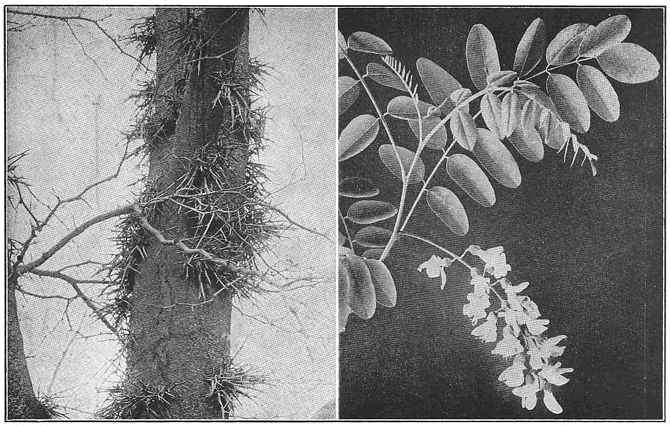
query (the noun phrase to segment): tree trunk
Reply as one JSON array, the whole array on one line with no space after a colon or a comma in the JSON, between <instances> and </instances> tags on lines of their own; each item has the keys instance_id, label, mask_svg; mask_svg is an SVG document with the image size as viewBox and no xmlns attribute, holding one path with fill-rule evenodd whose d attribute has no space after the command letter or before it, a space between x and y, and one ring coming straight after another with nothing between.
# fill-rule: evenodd
<instances>
[{"instance_id":1,"label":"tree trunk","mask_svg":"<svg viewBox=\"0 0 670 426\"><path fill-rule=\"evenodd\" d=\"M137 418L220 418L228 415L217 403L207 399L209 385L207 381L230 356L230 326L233 295L228 290L218 294L210 303L203 303L201 284L192 274L187 277L185 265L186 257L172 246L163 246L153 238L146 248L147 256L137 268L139 272L130 298L129 333L127 344L127 374L124 386L127 393L149 386L153 389L167 389L174 398L169 398L169 404L136 411L130 415ZM199 10L181 9L158 9L156 13L157 62L155 114L161 118L162 128L154 140L146 141L152 145L147 189L153 193L168 193L174 190L174 182L189 168L189 162L203 146L222 137L232 138L231 144L241 151L239 156L232 156L229 166L231 184L244 183L247 157L244 138L226 134L231 111L214 101L221 86L211 75L246 72L249 64L248 45L248 10L224 8ZM177 209L176 204L164 203L149 216L152 225L162 231L167 238L182 239L196 246L197 241L188 240L194 235L194 218ZM181 47L194 33L198 36L187 46L198 48L187 52ZM219 59L201 59L217 56L232 49L233 53Z\"/></svg>"},{"instance_id":2,"label":"tree trunk","mask_svg":"<svg viewBox=\"0 0 670 426\"><path fill-rule=\"evenodd\" d=\"M27 366L24 350L23 340L18 317L16 295L16 280L10 276L7 291L7 316L6 320L7 344L6 355L7 377L7 419L50 419L49 413L38 400L34 392L32 383Z\"/></svg>"}]
</instances>

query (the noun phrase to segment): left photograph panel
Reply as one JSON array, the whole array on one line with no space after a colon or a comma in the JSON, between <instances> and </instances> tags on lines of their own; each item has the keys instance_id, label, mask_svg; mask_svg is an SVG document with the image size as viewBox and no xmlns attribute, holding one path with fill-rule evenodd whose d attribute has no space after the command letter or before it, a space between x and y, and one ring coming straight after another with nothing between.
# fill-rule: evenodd
<instances>
[{"instance_id":1,"label":"left photograph panel","mask_svg":"<svg viewBox=\"0 0 670 426\"><path fill-rule=\"evenodd\" d=\"M337 373L335 277L336 217L335 8L182 8L5 6L5 419L327 419L336 417Z\"/></svg>"}]
</instances>

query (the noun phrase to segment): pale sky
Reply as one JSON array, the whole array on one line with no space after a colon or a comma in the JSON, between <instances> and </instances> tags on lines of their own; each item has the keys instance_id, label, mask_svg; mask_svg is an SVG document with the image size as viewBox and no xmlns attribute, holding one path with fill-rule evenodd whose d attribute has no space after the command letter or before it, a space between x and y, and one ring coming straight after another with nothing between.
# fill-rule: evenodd
<instances>
[{"instance_id":1,"label":"pale sky","mask_svg":"<svg viewBox=\"0 0 670 426\"><path fill-rule=\"evenodd\" d=\"M70 195L96 178L111 174L120 155L121 133L132 120L134 105L125 101L135 88L139 72L131 79L134 64L116 52L109 43L88 27L75 27L81 47L64 25L43 22L37 27L7 36L6 142L8 155L30 148L29 160L23 163L21 173L30 180L37 194L53 201L52 191L60 195ZM266 135L271 140L260 161L268 165L271 193L281 188L270 200L297 221L335 237L335 134L335 83L336 63L334 45L335 13L333 9L267 9L262 18L254 14L251 23L251 54L274 68L265 82L264 102L270 107ZM275 245L280 256L329 280L316 288L259 300L256 307L243 304L240 308L246 314L269 319L280 326L271 327L235 313L233 324L233 351L241 347L237 359L268 375L273 383L240 409L240 417L306 418L336 396L336 360L334 244L302 231L293 231ZM115 343L98 338L73 338L63 314L64 302L38 300L19 296L20 314L32 380L38 392L56 394L58 402L71 408L70 417L88 417L104 400L106 392L123 371ZM116 183L107 185L89 198L90 208L82 204L64 212L61 218L67 226L131 199L128 183L139 177L139 169L130 165ZM77 245L59 255L50 265L55 266L86 258L106 259L114 250L110 222L91 230L77 239ZM105 24L117 34L129 25L128 18L151 14L151 9L87 9L86 16L111 16ZM101 329L79 302L70 307L70 323L84 335L94 334ZM36 279L26 284L28 289L54 294L68 293L67 286L55 281ZM23 217L8 217L8 233L23 233ZM43 235L40 242L45 247L64 230L64 224Z\"/></svg>"}]
</instances>

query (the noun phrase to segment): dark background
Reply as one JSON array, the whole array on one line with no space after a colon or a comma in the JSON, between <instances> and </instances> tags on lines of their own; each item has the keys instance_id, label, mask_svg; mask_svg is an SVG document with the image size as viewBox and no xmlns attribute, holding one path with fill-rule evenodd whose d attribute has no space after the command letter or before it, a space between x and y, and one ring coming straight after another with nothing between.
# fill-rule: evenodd
<instances>
[{"instance_id":1,"label":"dark background","mask_svg":"<svg viewBox=\"0 0 670 426\"><path fill-rule=\"evenodd\" d=\"M526 292L538 305L544 317L551 320L549 335L567 334L567 349L559 361L575 369L570 382L556 391L557 398L564 408L563 418L633 419L662 417L663 306L664 294L663 244L664 230L663 205L663 73L652 82L632 86L611 81L621 101L621 117L616 123L605 123L593 113L591 130L579 139L599 156L597 177L592 177L588 166L571 168L549 147L539 165L525 161L510 147L521 168L523 182L516 191L494 184L498 203L488 210L473 202L440 171L432 183L452 188L463 202L470 218L470 233L458 238L440 223L422 202L408 228L458 252L473 243L485 248L504 245L515 282L528 280L532 284ZM494 345L478 342L470 333L472 327L461 311L470 285L465 270L451 267L445 291L439 290L439 279L429 279L415 269L437 251L419 242L401 240L387 261L398 286L398 305L391 309L379 306L374 317L366 322L352 315L345 333L340 335L340 418L555 418L540 401L532 413L521 408L520 401L496 376L511 363L489 353ZM355 31L368 31L383 38L414 73L416 59L422 55L441 65L465 86L475 90L468 76L464 49L469 28L478 22L488 26L496 39L502 69L511 69L517 44L528 24L537 16L545 20L548 42L565 26L579 22L594 24L614 14L628 14L633 28L626 41L638 43L652 52L663 65L664 9L541 8L501 8L397 9L339 9L339 27L345 37ZM363 153L340 164L340 177L361 176L370 178L382 188L379 198L397 203L401 186L377 159L377 146L387 142L381 130L378 139ZM340 130L358 113L374 113L364 94L340 119ZM400 144L412 149L416 146L406 126L390 118ZM386 102L401 93L370 83L372 90ZM374 56L352 53L360 70ZM437 152L422 156L429 170L438 158ZM340 75L353 75L342 59ZM575 67L560 70L574 79ZM344 212L351 201L342 198L340 207Z\"/></svg>"}]
</instances>

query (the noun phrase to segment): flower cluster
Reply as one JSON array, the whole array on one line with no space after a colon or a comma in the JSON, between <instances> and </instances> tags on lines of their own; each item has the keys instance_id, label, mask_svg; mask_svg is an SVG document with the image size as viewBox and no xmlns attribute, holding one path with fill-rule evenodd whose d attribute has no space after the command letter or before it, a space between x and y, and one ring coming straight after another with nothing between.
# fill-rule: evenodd
<instances>
[{"instance_id":1,"label":"flower cluster","mask_svg":"<svg viewBox=\"0 0 670 426\"><path fill-rule=\"evenodd\" d=\"M562 386L570 380L564 374L572 372L573 368L562 368L560 362L555 362L551 359L562 355L566 347L557 345L567 336L561 335L549 338L545 336L549 320L543 319L536 304L528 296L520 294L529 286L527 282L514 285L505 277L511 268L507 263L503 247L496 247L486 250L472 245L466 252L481 259L484 264L483 273L477 268L465 263L462 258L448 259L432 256L430 260L420 265L419 270L425 270L429 277L442 276L442 289L446 280L445 269L456 259L470 268L473 291L467 294L468 303L463 306L463 314L470 318L475 327L471 334L486 342L497 344L491 353L507 358L512 358L512 364L499 375L498 380L512 388L512 393L521 398L521 406L531 411L537 405L538 392L542 392L543 402L547 409L553 413L560 414L563 410L555 398L552 390L553 386ZM499 302L494 305L490 302L492 297ZM499 334L499 325L503 326Z\"/></svg>"}]
</instances>

